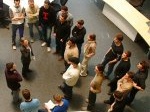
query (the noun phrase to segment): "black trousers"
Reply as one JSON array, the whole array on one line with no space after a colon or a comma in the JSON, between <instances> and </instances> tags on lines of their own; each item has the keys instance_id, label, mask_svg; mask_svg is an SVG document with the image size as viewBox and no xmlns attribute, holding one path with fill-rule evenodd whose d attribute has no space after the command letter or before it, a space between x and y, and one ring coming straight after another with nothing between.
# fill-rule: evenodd
<instances>
[{"instance_id":1,"label":"black trousers","mask_svg":"<svg viewBox=\"0 0 150 112\"><path fill-rule=\"evenodd\" d=\"M108 68L106 75L107 76L109 76L112 72L114 67L117 62L109 64L108 63L110 62L108 61L113 61L111 60L115 59L115 57L109 58L111 57L107 57L105 56L101 64L104 66L105 69L106 64L108 64Z\"/></svg>"},{"instance_id":2,"label":"black trousers","mask_svg":"<svg viewBox=\"0 0 150 112\"><path fill-rule=\"evenodd\" d=\"M117 83L119 79L116 77L109 83L110 88L110 92L114 92L117 88Z\"/></svg>"},{"instance_id":3,"label":"black trousers","mask_svg":"<svg viewBox=\"0 0 150 112\"><path fill-rule=\"evenodd\" d=\"M135 88L132 88L132 89L127 98L127 104L131 104L134 99L136 94L139 90Z\"/></svg>"},{"instance_id":4,"label":"black trousers","mask_svg":"<svg viewBox=\"0 0 150 112\"><path fill-rule=\"evenodd\" d=\"M25 61L22 61L22 66L23 64L22 71L22 75L25 76L26 76L27 73L29 69L29 67L31 60L26 60L28 61L23 60Z\"/></svg>"},{"instance_id":5,"label":"black trousers","mask_svg":"<svg viewBox=\"0 0 150 112\"><path fill-rule=\"evenodd\" d=\"M89 102L87 108L87 110L92 110L95 104L96 100L96 93L94 93L91 91L89 91L89 95L88 98Z\"/></svg>"},{"instance_id":6,"label":"black trousers","mask_svg":"<svg viewBox=\"0 0 150 112\"><path fill-rule=\"evenodd\" d=\"M69 86L64 82L62 86L61 85L62 89L63 93L64 93L64 97L68 100L71 100L72 99L72 95L73 91L72 92L73 86Z\"/></svg>"}]
</instances>

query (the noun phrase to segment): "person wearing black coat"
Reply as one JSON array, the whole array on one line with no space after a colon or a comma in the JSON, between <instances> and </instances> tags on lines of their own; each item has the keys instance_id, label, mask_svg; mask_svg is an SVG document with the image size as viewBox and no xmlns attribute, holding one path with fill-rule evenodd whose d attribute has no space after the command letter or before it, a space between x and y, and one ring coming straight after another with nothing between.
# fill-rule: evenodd
<instances>
[{"instance_id":1,"label":"person wearing black coat","mask_svg":"<svg viewBox=\"0 0 150 112\"><path fill-rule=\"evenodd\" d=\"M21 41L21 45L22 44L20 49L21 53L21 61L23 66L22 69L22 73L23 77L26 77L27 73L32 71L29 69L30 61L31 63L31 58L35 59L32 49L32 48L28 40L26 39L22 39Z\"/></svg>"},{"instance_id":2,"label":"person wearing black coat","mask_svg":"<svg viewBox=\"0 0 150 112\"><path fill-rule=\"evenodd\" d=\"M42 47L46 45L47 45L47 52L50 52L51 50L50 45L51 47L51 36L52 28L54 25L56 21L56 13L52 6L51 7L50 2L49 0L45 0L44 2L44 6L41 7L39 11L39 26L42 30L43 36L45 38L41 39L43 40L43 43L41 45Z\"/></svg>"},{"instance_id":3,"label":"person wearing black coat","mask_svg":"<svg viewBox=\"0 0 150 112\"><path fill-rule=\"evenodd\" d=\"M149 66L147 62L146 61L142 61L138 63L137 66L138 69L133 78L133 80L137 85L138 86L142 88L143 91L146 87L146 84L145 83L148 76L148 72ZM128 97L127 98L127 104L130 105L133 101L135 97L135 96L139 90L136 88L132 88L132 89Z\"/></svg>"},{"instance_id":4,"label":"person wearing black coat","mask_svg":"<svg viewBox=\"0 0 150 112\"><path fill-rule=\"evenodd\" d=\"M12 92L11 93L13 97L13 101L16 102L18 102L20 99L19 94L20 88L21 86L19 82L23 81L22 80L22 77L21 76L16 69L16 65L12 62L10 62L6 64L5 73L6 80L8 88L11 89Z\"/></svg>"},{"instance_id":5,"label":"person wearing black coat","mask_svg":"<svg viewBox=\"0 0 150 112\"><path fill-rule=\"evenodd\" d=\"M117 81L123 77L130 69L131 65L130 59L131 53L130 51L127 51L123 53L121 57L121 59L114 72L114 77L108 85L110 86L110 89L109 94L113 92L117 89Z\"/></svg>"},{"instance_id":6,"label":"person wearing black coat","mask_svg":"<svg viewBox=\"0 0 150 112\"><path fill-rule=\"evenodd\" d=\"M64 53L67 40L69 38L70 34L70 26L68 22L66 21L67 17L67 15L66 14L62 14L56 22L56 24L54 28L54 31L56 39L56 51L52 54L56 54L60 53L60 58L58 60L60 61L64 59Z\"/></svg>"},{"instance_id":7,"label":"person wearing black coat","mask_svg":"<svg viewBox=\"0 0 150 112\"><path fill-rule=\"evenodd\" d=\"M78 20L76 26L75 25L72 31L72 35L75 39L79 52L79 57L81 53L81 49L83 42L84 44L84 39L86 32L86 30L84 26L84 20Z\"/></svg>"}]
</instances>

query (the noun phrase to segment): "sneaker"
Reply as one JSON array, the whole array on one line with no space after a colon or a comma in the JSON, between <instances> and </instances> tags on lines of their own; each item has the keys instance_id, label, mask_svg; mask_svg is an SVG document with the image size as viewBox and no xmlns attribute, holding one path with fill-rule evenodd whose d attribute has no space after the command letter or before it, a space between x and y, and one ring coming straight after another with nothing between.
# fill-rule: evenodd
<instances>
[{"instance_id":1,"label":"sneaker","mask_svg":"<svg viewBox=\"0 0 150 112\"><path fill-rule=\"evenodd\" d=\"M49 47L47 47L47 52L50 52L51 50L51 48Z\"/></svg>"},{"instance_id":2,"label":"sneaker","mask_svg":"<svg viewBox=\"0 0 150 112\"><path fill-rule=\"evenodd\" d=\"M89 103L89 99L86 99L85 102L88 103Z\"/></svg>"},{"instance_id":3,"label":"sneaker","mask_svg":"<svg viewBox=\"0 0 150 112\"><path fill-rule=\"evenodd\" d=\"M81 78L82 77L86 77L87 75L87 73L85 74L80 73Z\"/></svg>"},{"instance_id":4,"label":"sneaker","mask_svg":"<svg viewBox=\"0 0 150 112\"><path fill-rule=\"evenodd\" d=\"M61 57L57 60L60 61L64 60L65 59Z\"/></svg>"},{"instance_id":5,"label":"sneaker","mask_svg":"<svg viewBox=\"0 0 150 112\"><path fill-rule=\"evenodd\" d=\"M59 53L56 51L52 53L55 55Z\"/></svg>"},{"instance_id":6,"label":"sneaker","mask_svg":"<svg viewBox=\"0 0 150 112\"><path fill-rule=\"evenodd\" d=\"M34 40L32 39L29 41L32 43L34 43Z\"/></svg>"},{"instance_id":7,"label":"sneaker","mask_svg":"<svg viewBox=\"0 0 150 112\"><path fill-rule=\"evenodd\" d=\"M106 104L110 104L111 106L111 104L110 100L104 100L105 105Z\"/></svg>"},{"instance_id":8,"label":"sneaker","mask_svg":"<svg viewBox=\"0 0 150 112\"><path fill-rule=\"evenodd\" d=\"M46 45L46 42L43 42L41 45L42 47Z\"/></svg>"},{"instance_id":9,"label":"sneaker","mask_svg":"<svg viewBox=\"0 0 150 112\"><path fill-rule=\"evenodd\" d=\"M85 112L92 112L86 108L88 107L81 107L81 110Z\"/></svg>"},{"instance_id":10,"label":"sneaker","mask_svg":"<svg viewBox=\"0 0 150 112\"><path fill-rule=\"evenodd\" d=\"M16 46L14 45L12 46L13 50L16 50Z\"/></svg>"}]
</instances>

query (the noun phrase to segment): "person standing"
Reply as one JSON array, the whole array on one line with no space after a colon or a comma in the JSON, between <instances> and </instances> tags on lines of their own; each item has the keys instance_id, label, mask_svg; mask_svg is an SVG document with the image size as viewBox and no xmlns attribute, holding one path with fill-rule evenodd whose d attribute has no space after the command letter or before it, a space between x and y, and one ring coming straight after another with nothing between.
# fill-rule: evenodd
<instances>
[{"instance_id":1,"label":"person standing","mask_svg":"<svg viewBox=\"0 0 150 112\"><path fill-rule=\"evenodd\" d=\"M40 102L39 99L33 98L31 98L31 95L29 90L27 89L23 89L22 92L22 96L24 97L25 101L21 102L20 107L21 112L38 112L39 106L40 106Z\"/></svg>"},{"instance_id":2,"label":"person standing","mask_svg":"<svg viewBox=\"0 0 150 112\"><path fill-rule=\"evenodd\" d=\"M84 26L84 20L78 20L76 26L75 25L72 31L72 35L75 39L79 52L79 57L80 57L82 45L84 43L84 39L86 32L86 30Z\"/></svg>"},{"instance_id":3,"label":"person standing","mask_svg":"<svg viewBox=\"0 0 150 112\"><path fill-rule=\"evenodd\" d=\"M122 45L123 37L122 33L117 33L115 37L114 38L113 42L111 46L105 55L103 61L102 59L102 64L104 67L104 69L107 63L108 65L108 70L107 70L105 78L108 79L109 75L111 74L116 63L119 61L124 50L123 43Z\"/></svg>"},{"instance_id":4,"label":"person standing","mask_svg":"<svg viewBox=\"0 0 150 112\"><path fill-rule=\"evenodd\" d=\"M79 67L81 67L79 62L79 58L73 57L71 57L67 60L69 60L70 65L69 67L63 75L62 78L63 76L64 81L63 85L60 85L58 86L62 91L63 92L66 99L70 100L72 99L72 95L73 91L72 90L73 88L76 84L79 78L80 70L81 68Z\"/></svg>"},{"instance_id":5,"label":"person standing","mask_svg":"<svg viewBox=\"0 0 150 112\"><path fill-rule=\"evenodd\" d=\"M20 101L19 93L20 91L20 87L21 87L20 83L22 80L22 78L18 71L16 69L16 65L12 62L10 62L6 64L5 73L7 85L9 89L11 89L12 92L11 93L13 97L13 102L16 103Z\"/></svg>"},{"instance_id":6,"label":"person standing","mask_svg":"<svg viewBox=\"0 0 150 112\"><path fill-rule=\"evenodd\" d=\"M86 101L88 104L87 108L85 107L84 107L81 109L85 111L86 110L92 111L96 101L96 94L100 93L101 91L101 86L104 79L103 71L104 69L102 65L100 64L99 64L95 66L95 77L93 79L90 84L90 87L88 99L86 99Z\"/></svg>"},{"instance_id":7,"label":"person standing","mask_svg":"<svg viewBox=\"0 0 150 112\"><path fill-rule=\"evenodd\" d=\"M27 73L33 71L29 69L30 61L31 63L31 58L34 59L35 59L35 57L33 53L31 45L30 45L28 40L26 39L22 39L21 42L21 49L20 47L21 55L21 61L23 66L22 69L22 73L23 77L27 78L25 77L27 77Z\"/></svg>"},{"instance_id":8,"label":"person standing","mask_svg":"<svg viewBox=\"0 0 150 112\"><path fill-rule=\"evenodd\" d=\"M34 38L33 27L34 25L37 30L39 34L41 40L42 38L42 33L39 28L38 15L39 17L39 8L34 2L34 0L28 0L28 6L25 11L26 11L27 21L29 28L29 32L31 40L30 39L31 43L33 43L35 39Z\"/></svg>"},{"instance_id":9,"label":"person standing","mask_svg":"<svg viewBox=\"0 0 150 112\"><path fill-rule=\"evenodd\" d=\"M62 16L61 14L59 18L56 22L56 24L54 30L54 35L56 38L56 51L52 54L56 54L60 53L60 59L59 57L58 61L62 61L64 58L64 53L67 40L69 38L70 34L70 26L66 20L67 19L67 15L66 14L62 14Z\"/></svg>"},{"instance_id":10,"label":"person standing","mask_svg":"<svg viewBox=\"0 0 150 112\"><path fill-rule=\"evenodd\" d=\"M50 52L51 50L50 46L51 42L51 36L52 28L56 21L56 14L54 10L50 4L50 1L49 0L45 0L44 2L44 6L41 7L39 13L39 26L42 30L43 36L44 38L43 42L44 41L41 45L42 47L46 45L47 45L47 52Z\"/></svg>"},{"instance_id":11,"label":"person standing","mask_svg":"<svg viewBox=\"0 0 150 112\"><path fill-rule=\"evenodd\" d=\"M112 104L111 105L107 112L123 112L126 105L126 101L124 97L123 96L124 94L123 93L119 91L115 91L113 94L113 95L115 99L114 103Z\"/></svg>"},{"instance_id":12,"label":"person standing","mask_svg":"<svg viewBox=\"0 0 150 112\"><path fill-rule=\"evenodd\" d=\"M133 78L133 80L137 85L138 86L142 88L143 91L146 87L146 86L145 82L148 76L148 72L149 66L147 62L146 61L142 61L138 63L137 66L138 69ZM139 90L140 89L138 89L134 87L134 89L133 87L127 99L127 104L130 105L133 101L135 97L135 96Z\"/></svg>"},{"instance_id":13,"label":"person standing","mask_svg":"<svg viewBox=\"0 0 150 112\"><path fill-rule=\"evenodd\" d=\"M66 6L61 6L61 10L57 13L57 19L59 19L59 18L62 14L66 14L67 16L66 21L69 23L70 27L70 29L73 25L73 17L71 13L69 12L68 11L68 7Z\"/></svg>"},{"instance_id":14,"label":"person standing","mask_svg":"<svg viewBox=\"0 0 150 112\"><path fill-rule=\"evenodd\" d=\"M88 67L88 63L92 56L93 57L95 55L96 49L96 35L94 34L89 34L87 40L87 41L84 46L84 55L81 65L81 71L80 76L83 76L84 77L88 75L87 72Z\"/></svg>"},{"instance_id":15,"label":"person standing","mask_svg":"<svg viewBox=\"0 0 150 112\"><path fill-rule=\"evenodd\" d=\"M77 46L75 42L74 38L70 37L72 38L69 38L66 44L64 55L64 59L65 71L67 70L69 66L70 66L68 58L69 59L71 57L77 57L77 59L79 55Z\"/></svg>"},{"instance_id":16,"label":"person standing","mask_svg":"<svg viewBox=\"0 0 150 112\"><path fill-rule=\"evenodd\" d=\"M9 10L9 14L11 19L12 29L12 46L13 50L16 50L16 35L17 29L19 29L19 33L20 39L23 37L24 31L24 23L25 15L25 11L24 6L23 8L20 4L20 0L14 0L14 4L16 5L10 6Z\"/></svg>"},{"instance_id":17,"label":"person standing","mask_svg":"<svg viewBox=\"0 0 150 112\"><path fill-rule=\"evenodd\" d=\"M130 72L127 72L119 81L118 79L117 85L117 89L116 90L123 93L123 97L126 99L133 87L134 87L139 90L144 90L133 81L134 73L129 71ZM113 103L115 99L113 95L114 94L111 95L109 100L105 100L104 103L108 104L112 104Z\"/></svg>"},{"instance_id":18,"label":"person standing","mask_svg":"<svg viewBox=\"0 0 150 112\"><path fill-rule=\"evenodd\" d=\"M130 59L131 55L131 52L129 51L127 51L123 53L121 57L121 59L114 72L114 77L108 85L110 86L110 90L108 94L110 94L116 90L117 86L117 81L123 77L130 69L131 65Z\"/></svg>"}]
</instances>

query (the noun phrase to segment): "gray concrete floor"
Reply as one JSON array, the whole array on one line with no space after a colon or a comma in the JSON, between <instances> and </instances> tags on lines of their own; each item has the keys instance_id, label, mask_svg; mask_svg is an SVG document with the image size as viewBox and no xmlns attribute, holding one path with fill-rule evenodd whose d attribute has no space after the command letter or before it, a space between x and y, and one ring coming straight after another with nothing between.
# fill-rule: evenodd
<instances>
[{"instance_id":1,"label":"gray concrete floor","mask_svg":"<svg viewBox=\"0 0 150 112\"><path fill-rule=\"evenodd\" d=\"M97 36L97 48L96 55L90 60L89 67L89 75L86 77L80 77L80 78L76 87L74 87L74 92L73 99L70 104L69 111L80 111L82 106L86 106L85 99L88 96L89 84L94 75L94 66L99 63L100 63L104 55L112 43L113 37L116 33L121 31L102 14L102 9L103 3L101 0L97 6L96 5L95 0L69 0L67 4L71 13L73 14L74 18L74 22L79 19L85 19L85 26L87 30L87 34L91 33L95 33ZM41 42L37 40L36 42L32 44L35 56L36 56L36 61L31 62L30 68L34 71L31 75L29 80L23 80L21 84L22 85L21 89L27 88L31 90L32 97L40 100L41 104L41 108L43 107L43 103L51 99L53 94L58 93L62 94L62 92L56 87L63 82L62 77L59 73L64 70L64 66L63 62L57 62L58 57L53 55L52 53L47 53L46 49L40 46ZM4 29L0 29L0 85L1 90L0 93L0 111L5 112L20 112L19 105L14 105L12 102L12 97L10 93L11 92L7 87L5 78L4 73L5 63L12 61L16 63L18 71L21 73L21 69L22 67L20 59L19 43L16 51L13 51L11 47L11 29L9 30ZM147 86L146 90L138 93L131 107L126 107L124 112L150 112L150 94L149 96L150 90L150 79L149 76L146 82ZM138 44L132 42L125 34L123 43L125 50L129 50L132 52L131 63L132 63L131 70L136 72L136 64L141 60L147 60L145 49ZM107 94L109 88L107 87L108 80L105 80L102 86L102 92L97 95L97 101L95 107L95 112L106 112L110 106L103 103L103 100L110 98ZM145 4L144 5L143 11L149 12L150 8ZM54 39L52 36L52 51L56 50L55 49ZM25 29L25 36L29 36L27 26ZM149 0L147 0L145 3L148 3ZM19 40L19 38L16 39Z\"/></svg>"}]
</instances>

